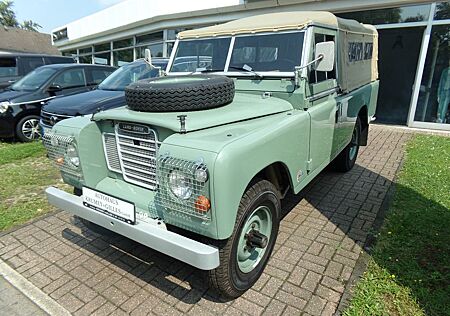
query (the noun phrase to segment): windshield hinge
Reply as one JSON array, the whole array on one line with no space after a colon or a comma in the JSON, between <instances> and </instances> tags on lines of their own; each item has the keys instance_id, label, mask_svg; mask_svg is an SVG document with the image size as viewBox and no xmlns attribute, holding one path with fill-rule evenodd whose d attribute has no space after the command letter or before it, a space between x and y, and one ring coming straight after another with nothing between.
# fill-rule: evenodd
<instances>
[{"instance_id":1,"label":"windshield hinge","mask_svg":"<svg viewBox=\"0 0 450 316\"><path fill-rule=\"evenodd\" d=\"M180 123L180 133L182 133L183 134L187 132L186 129L186 119L187 115L180 115L176 117L179 119Z\"/></svg>"}]
</instances>

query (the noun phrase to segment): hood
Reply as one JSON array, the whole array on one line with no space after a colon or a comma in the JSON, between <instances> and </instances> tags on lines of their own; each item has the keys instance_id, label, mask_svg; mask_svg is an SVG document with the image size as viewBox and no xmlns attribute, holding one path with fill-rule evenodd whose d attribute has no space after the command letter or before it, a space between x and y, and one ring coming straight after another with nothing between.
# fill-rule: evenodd
<instances>
[{"instance_id":1,"label":"hood","mask_svg":"<svg viewBox=\"0 0 450 316\"><path fill-rule=\"evenodd\" d=\"M74 116L77 115L84 115L94 113L99 107L105 110L118 107L125 105L125 100L124 91L116 91L95 89L91 91L62 97L51 100L44 106L43 110L49 112L57 114Z\"/></svg>"},{"instance_id":2,"label":"hood","mask_svg":"<svg viewBox=\"0 0 450 316\"><path fill-rule=\"evenodd\" d=\"M106 120L129 121L133 122L153 125L169 129L175 132L180 132L180 123L177 116L182 115L186 115L186 131L190 132L207 128L231 123L288 111L293 109L292 105L286 101L275 97L263 98L261 95L241 93L237 92L232 103L218 108L200 111L176 112L166 112L162 113L152 112L139 112L130 110L126 108L116 109L95 114L93 119L96 121Z\"/></svg>"},{"instance_id":3,"label":"hood","mask_svg":"<svg viewBox=\"0 0 450 316\"><path fill-rule=\"evenodd\" d=\"M6 101L10 101L12 103L33 102L31 101L42 101L43 97L44 98L49 96L45 96L40 93L36 91L19 91L4 89L6 90L1 91L0 94L0 102Z\"/></svg>"}]
</instances>

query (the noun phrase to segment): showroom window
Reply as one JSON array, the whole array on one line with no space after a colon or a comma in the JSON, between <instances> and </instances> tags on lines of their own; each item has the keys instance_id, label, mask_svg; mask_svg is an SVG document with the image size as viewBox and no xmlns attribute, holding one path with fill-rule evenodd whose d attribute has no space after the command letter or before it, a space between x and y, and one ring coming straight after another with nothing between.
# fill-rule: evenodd
<instances>
[{"instance_id":1,"label":"showroom window","mask_svg":"<svg viewBox=\"0 0 450 316\"><path fill-rule=\"evenodd\" d=\"M86 47L78 49L78 55L79 53L78 59L78 63L85 63L92 64L93 60L92 59L92 47Z\"/></svg>"},{"instance_id":2,"label":"showroom window","mask_svg":"<svg viewBox=\"0 0 450 316\"><path fill-rule=\"evenodd\" d=\"M143 35L136 36L136 59L145 57L145 49L150 49L151 51L152 57L164 57L163 44L163 31L159 31L157 32L151 33Z\"/></svg>"},{"instance_id":3,"label":"showroom window","mask_svg":"<svg viewBox=\"0 0 450 316\"><path fill-rule=\"evenodd\" d=\"M416 121L450 124L450 40L450 25L437 25L433 26L420 88L419 96L414 119Z\"/></svg>"},{"instance_id":4,"label":"showroom window","mask_svg":"<svg viewBox=\"0 0 450 316\"><path fill-rule=\"evenodd\" d=\"M404 7L400 7L385 9L371 10L354 12L340 13L336 15L342 18L351 19L357 20L358 22L370 24L375 25L400 23L415 22L427 21L429 17L430 9L430 4L426 4L424 5L408 6Z\"/></svg>"},{"instance_id":5,"label":"showroom window","mask_svg":"<svg viewBox=\"0 0 450 316\"><path fill-rule=\"evenodd\" d=\"M107 43L103 43L94 45L94 64L106 65L110 65L111 63L110 42L105 42Z\"/></svg>"},{"instance_id":6,"label":"showroom window","mask_svg":"<svg viewBox=\"0 0 450 316\"><path fill-rule=\"evenodd\" d=\"M126 39L119 40L113 42L113 64L114 66L119 67L124 65L134 60L133 46L134 42L134 38L128 38Z\"/></svg>"}]
</instances>

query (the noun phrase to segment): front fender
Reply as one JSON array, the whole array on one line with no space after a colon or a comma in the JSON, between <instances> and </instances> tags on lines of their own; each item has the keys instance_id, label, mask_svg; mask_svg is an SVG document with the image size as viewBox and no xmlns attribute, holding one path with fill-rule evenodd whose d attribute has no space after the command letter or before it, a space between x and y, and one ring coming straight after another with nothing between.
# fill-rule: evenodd
<instances>
[{"instance_id":1,"label":"front fender","mask_svg":"<svg viewBox=\"0 0 450 316\"><path fill-rule=\"evenodd\" d=\"M281 162L287 167L291 185L296 188L306 182L306 171L309 148L310 118L305 111L292 111L287 113L271 116L263 128L257 129L252 133L226 145L218 154L214 168L214 193L215 216L217 223L217 232L219 240L229 238L233 230L240 201L248 185L255 176L266 167L276 162ZM296 177L300 174L305 176Z\"/></svg>"}]
</instances>

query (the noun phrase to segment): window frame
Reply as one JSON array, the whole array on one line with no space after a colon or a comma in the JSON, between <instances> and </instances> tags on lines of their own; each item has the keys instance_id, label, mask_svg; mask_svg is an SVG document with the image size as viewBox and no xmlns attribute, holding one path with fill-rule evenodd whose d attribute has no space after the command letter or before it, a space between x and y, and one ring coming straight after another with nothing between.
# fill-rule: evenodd
<instances>
[{"instance_id":1,"label":"window frame","mask_svg":"<svg viewBox=\"0 0 450 316\"><path fill-rule=\"evenodd\" d=\"M304 64L304 58L305 50L307 43L307 29L303 29L301 30L292 30L276 32L261 32L253 34L245 34L210 37L194 38L185 39L190 41L210 39L231 38L229 49L226 61L223 72L214 72L217 74L222 74L227 76L238 77L245 77L254 76L251 72L247 73L238 71L228 71L235 42L235 38L249 36L251 37L263 35L279 34L302 33L304 34L303 39L303 43L301 51L302 56L299 67ZM280 78L287 78L295 76L295 71L289 72L261 71L254 70L260 74L265 77ZM168 71L167 72L168 75L183 75L190 74L190 72L171 72L170 70L172 66L176 52L178 49L179 39L177 39L173 48L172 53L167 66Z\"/></svg>"}]
</instances>

